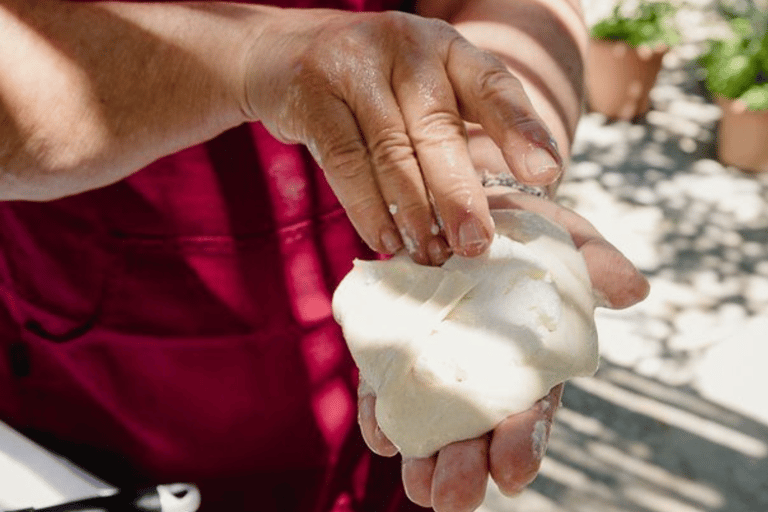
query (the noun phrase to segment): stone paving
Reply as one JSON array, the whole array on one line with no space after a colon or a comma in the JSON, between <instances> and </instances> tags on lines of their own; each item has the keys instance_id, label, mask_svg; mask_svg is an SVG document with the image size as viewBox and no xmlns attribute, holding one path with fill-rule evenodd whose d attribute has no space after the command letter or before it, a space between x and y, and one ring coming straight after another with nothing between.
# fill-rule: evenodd
<instances>
[{"instance_id":1,"label":"stone paving","mask_svg":"<svg viewBox=\"0 0 768 512\"><path fill-rule=\"evenodd\" d=\"M529 489L514 499L502 498L492 486L482 512L768 512L768 359L768 174L752 175L718 164L714 147L719 109L710 103L693 58L705 38L721 29L703 0L683 15L689 28L685 42L665 58L664 68L652 93L652 109L640 122L610 122L595 112L585 115L578 130L572 167L560 191L560 200L587 218L649 277L653 291L645 302L624 311L599 310L597 318L602 357L601 368L594 378L573 380L567 387L541 473Z\"/></svg>"}]
</instances>

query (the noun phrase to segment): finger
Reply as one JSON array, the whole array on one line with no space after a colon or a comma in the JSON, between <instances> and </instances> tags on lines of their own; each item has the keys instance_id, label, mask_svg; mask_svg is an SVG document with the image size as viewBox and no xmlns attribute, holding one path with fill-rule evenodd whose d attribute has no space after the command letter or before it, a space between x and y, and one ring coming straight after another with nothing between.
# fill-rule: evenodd
<instances>
[{"instance_id":1,"label":"finger","mask_svg":"<svg viewBox=\"0 0 768 512\"><path fill-rule=\"evenodd\" d=\"M450 255L450 250L441 232L422 176L422 172L397 101L388 82L379 74L372 74L358 78L371 83L356 83L356 89L350 91L350 103L355 113L362 133L366 141L376 180L389 212L397 225L405 247L414 261L424 264L441 265ZM365 94L355 93L362 90Z\"/></svg>"},{"instance_id":2,"label":"finger","mask_svg":"<svg viewBox=\"0 0 768 512\"><path fill-rule=\"evenodd\" d=\"M594 290L601 298L606 306L618 309L628 307L641 301L648 295L650 287L648 281L626 257L616 248L602 237L592 224L576 213L553 202L525 194L507 192L499 195L491 194L488 200L492 208L519 208L544 215L565 228L570 234L576 247L583 254Z\"/></svg>"},{"instance_id":3,"label":"finger","mask_svg":"<svg viewBox=\"0 0 768 512\"><path fill-rule=\"evenodd\" d=\"M456 91L463 115L468 121L479 123L498 146L512 172L521 182L531 185L546 185L556 182L563 173L563 163L555 141L545 124L536 112L524 90L520 81L512 75L502 61L491 54L478 49L462 38L451 46L447 64L448 75Z\"/></svg>"},{"instance_id":4,"label":"finger","mask_svg":"<svg viewBox=\"0 0 768 512\"><path fill-rule=\"evenodd\" d=\"M404 459L402 463L402 479L407 497L414 503L423 507L432 507L431 493L433 476L437 457L433 456L426 458L418 458Z\"/></svg>"},{"instance_id":5,"label":"finger","mask_svg":"<svg viewBox=\"0 0 768 512\"><path fill-rule=\"evenodd\" d=\"M453 443L441 449L438 454L433 477L431 498L432 506L436 512L459 512L472 511L479 507L484 498L488 479L488 464L489 444L487 436L475 439Z\"/></svg>"},{"instance_id":6,"label":"finger","mask_svg":"<svg viewBox=\"0 0 768 512\"><path fill-rule=\"evenodd\" d=\"M527 411L506 418L494 430L490 444L490 473L502 493L510 495L520 492L533 480L538 472L545 451L554 414L560 403L563 385L561 384L551 390L549 394Z\"/></svg>"},{"instance_id":7,"label":"finger","mask_svg":"<svg viewBox=\"0 0 768 512\"><path fill-rule=\"evenodd\" d=\"M410 55L398 61L393 71L392 82L397 100L402 110L408 133L419 162L423 178L432 197L447 239L454 252L463 256L476 256L485 251L490 244L494 229L483 190L470 159L464 123L459 113L452 86L445 73L444 64L436 54L419 53L415 48Z\"/></svg>"},{"instance_id":8,"label":"finger","mask_svg":"<svg viewBox=\"0 0 768 512\"><path fill-rule=\"evenodd\" d=\"M379 253L392 254L402 247L402 241L382 197L371 168L368 150L361 136L355 119L346 104L338 99L333 98L324 101L322 105L317 105L308 122L308 138L307 145L315 159L325 172L327 180L358 233L371 248Z\"/></svg>"},{"instance_id":9,"label":"finger","mask_svg":"<svg viewBox=\"0 0 768 512\"><path fill-rule=\"evenodd\" d=\"M375 397L371 394L366 394L358 397L358 422L364 441L371 451L381 456L390 457L398 453L398 449L394 445L381 430L375 417Z\"/></svg>"},{"instance_id":10,"label":"finger","mask_svg":"<svg viewBox=\"0 0 768 512\"><path fill-rule=\"evenodd\" d=\"M633 305L643 300L649 294L650 286L648 281L621 252L604 239L591 239L584 242L579 248L584 257L593 287L604 306L616 309L622 309Z\"/></svg>"}]
</instances>

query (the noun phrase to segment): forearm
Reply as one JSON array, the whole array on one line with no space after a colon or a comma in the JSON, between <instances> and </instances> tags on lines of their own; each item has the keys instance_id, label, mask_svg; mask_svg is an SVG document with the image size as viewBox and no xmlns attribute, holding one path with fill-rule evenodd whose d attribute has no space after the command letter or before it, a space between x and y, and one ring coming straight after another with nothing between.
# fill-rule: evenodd
<instances>
[{"instance_id":1,"label":"forearm","mask_svg":"<svg viewBox=\"0 0 768 512\"><path fill-rule=\"evenodd\" d=\"M0 199L49 199L112 183L158 158L207 139L244 121L244 98L245 36L253 28L249 21L259 13L249 8L224 4L171 4L81 3L53 1L0 0L0 98Z\"/></svg>"},{"instance_id":2,"label":"forearm","mask_svg":"<svg viewBox=\"0 0 768 512\"><path fill-rule=\"evenodd\" d=\"M423 15L447 18L466 38L479 47L490 51L502 58L523 85L536 110L548 126L559 146L563 158L567 162L577 123L582 111L583 93L583 64L586 50L587 34L578 0L459 0L452 2L436 0L419 0L417 10Z\"/></svg>"}]
</instances>

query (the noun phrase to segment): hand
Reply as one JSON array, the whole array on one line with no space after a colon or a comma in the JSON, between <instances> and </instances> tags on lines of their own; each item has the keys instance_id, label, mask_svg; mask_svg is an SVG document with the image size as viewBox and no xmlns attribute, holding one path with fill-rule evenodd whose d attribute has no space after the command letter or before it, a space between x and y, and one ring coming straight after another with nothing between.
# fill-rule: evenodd
<instances>
[{"instance_id":1,"label":"hand","mask_svg":"<svg viewBox=\"0 0 768 512\"><path fill-rule=\"evenodd\" d=\"M261 121L275 135L285 141L305 143L326 173L329 182L362 238L377 252L393 253L404 245L417 263L442 264L452 251L465 256L479 255L488 247L494 229L485 197L469 155L464 121L479 123L500 149L509 168L524 183L546 185L558 179L562 163L554 143L518 81L498 59L474 47L445 22L401 13L372 13L358 14L315 10L275 11L273 24L267 23L256 35L248 76L247 101L250 117Z\"/></svg>"},{"instance_id":2,"label":"hand","mask_svg":"<svg viewBox=\"0 0 768 512\"><path fill-rule=\"evenodd\" d=\"M491 432L481 437L448 445L430 458L403 460L402 477L408 497L418 505L432 507L438 512L462 512L474 510L483 500L489 473L504 494L512 494L522 491L535 477L539 469L555 411L559 407L563 384L552 389L549 394L527 411L508 417ZM582 217L550 201L518 193L499 187L489 192L489 204L491 208L520 208L542 214L557 222L569 231L578 249L584 256L595 291L603 297L606 306L617 308L627 307L643 299L648 294L648 282L622 254L610 244ZM359 422L363 437L372 451L383 456L394 456L398 450L379 429L374 414L375 398L362 382L359 400Z\"/></svg>"}]
</instances>

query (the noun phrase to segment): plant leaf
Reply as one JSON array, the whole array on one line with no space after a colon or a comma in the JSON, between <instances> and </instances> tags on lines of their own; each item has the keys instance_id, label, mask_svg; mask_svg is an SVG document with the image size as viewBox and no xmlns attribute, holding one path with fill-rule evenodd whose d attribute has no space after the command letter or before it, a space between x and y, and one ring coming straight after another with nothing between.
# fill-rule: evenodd
<instances>
[{"instance_id":1,"label":"plant leaf","mask_svg":"<svg viewBox=\"0 0 768 512\"><path fill-rule=\"evenodd\" d=\"M745 91L739 98L740 100L744 102L748 110L756 111L761 110L768 110L768 83L758 84L754 85Z\"/></svg>"}]
</instances>

